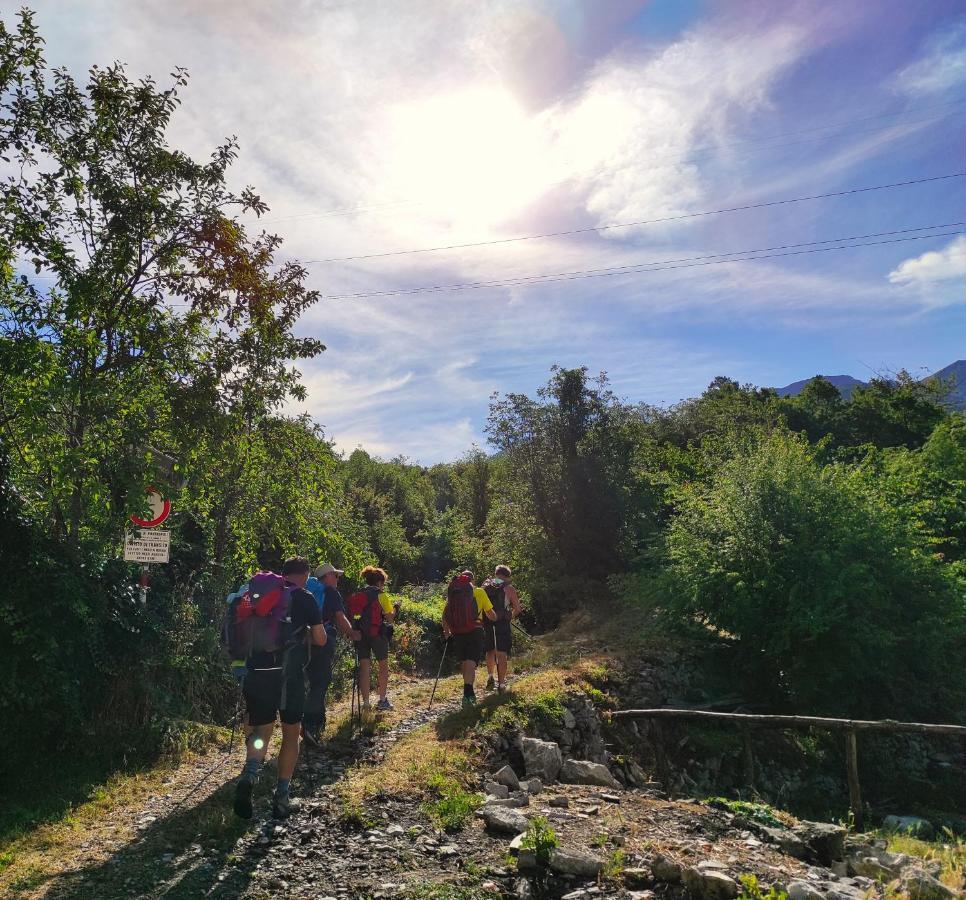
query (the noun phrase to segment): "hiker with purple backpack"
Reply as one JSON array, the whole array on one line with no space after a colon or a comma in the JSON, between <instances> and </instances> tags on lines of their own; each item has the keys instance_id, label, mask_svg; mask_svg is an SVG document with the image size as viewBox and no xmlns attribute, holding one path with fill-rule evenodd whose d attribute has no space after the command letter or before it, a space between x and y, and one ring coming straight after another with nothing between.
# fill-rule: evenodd
<instances>
[{"instance_id":1,"label":"hiker with purple backpack","mask_svg":"<svg viewBox=\"0 0 966 900\"><path fill-rule=\"evenodd\" d=\"M252 795L258 773L264 761L277 717L282 719L282 743L278 758L278 778L273 801L273 815L284 819L300 806L289 795L290 782L298 758L300 734L305 702L304 669L308 662L311 645L324 646L327 640L319 608L312 594L304 588L311 570L307 560L297 557L284 561L281 576L271 572L258 572L251 578L245 591L230 601L226 626L226 637L234 668L241 671L247 718L246 761L235 789L234 812L243 819L253 816Z\"/></svg>"},{"instance_id":2,"label":"hiker with purple backpack","mask_svg":"<svg viewBox=\"0 0 966 900\"><path fill-rule=\"evenodd\" d=\"M473 584L473 573L467 570L452 578L448 586L442 622L444 636L460 663L463 677L463 693L462 706L466 708L477 704L474 686L476 670L484 654L483 617L492 622L496 620L496 614L487 593Z\"/></svg>"}]
</instances>

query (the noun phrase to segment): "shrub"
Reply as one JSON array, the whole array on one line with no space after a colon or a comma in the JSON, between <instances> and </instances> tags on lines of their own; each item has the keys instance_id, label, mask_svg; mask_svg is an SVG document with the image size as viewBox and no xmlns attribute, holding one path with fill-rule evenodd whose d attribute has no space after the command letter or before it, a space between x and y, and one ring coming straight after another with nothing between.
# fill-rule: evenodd
<instances>
[{"instance_id":1,"label":"shrub","mask_svg":"<svg viewBox=\"0 0 966 900\"><path fill-rule=\"evenodd\" d=\"M806 440L775 432L720 465L707 486L682 489L667 543L667 556L673 578L671 608L676 614L738 638L738 657L751 685L773 702L817 713L876 716L938 716L945 720L964 708L964 668L949 665L966 633L955 570L934 558L913 514L877 494L859 468L820 464Z\"/></svg>"}]
</instances>

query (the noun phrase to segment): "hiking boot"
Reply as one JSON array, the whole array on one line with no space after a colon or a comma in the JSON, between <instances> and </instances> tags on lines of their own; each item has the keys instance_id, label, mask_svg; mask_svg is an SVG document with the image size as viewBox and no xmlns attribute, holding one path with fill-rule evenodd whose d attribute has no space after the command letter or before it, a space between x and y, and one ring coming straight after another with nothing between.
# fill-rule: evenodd
<instances>
[{"instance_id":1,"label":"hiking boot","mask_svg":"<svg viewBox=\"0 0 966 900\"><path fill-rule=\"evenodd\" d=\"M377 711L390 711L394 709L392 703L385 697L379 700L376 707Z\"/></svg>"},{"instance_id":2,"label":"hiking boot","mask_svg":"<svg viewBox=\"0 0 966 900\"><path fill-rule=\"evenodd\" d=\"M508 687L505 683L501 682L498 686L497 691L498 689L498 694L502 695L508 693Z\"/></svg>"},{"instance_id":3,"label":"hiking boot","mask_svg":"<svg viewBox=\"0 0 966 900\"><path fill-rule=\"evenodd\" d=\"M273 800L273 815L275 818L282 819L288 818L292 813L296 813L301 809L301 804L299 800L291 798L289 794L280 794L276 791Z\"/></svg>"},{"instance_id":4,"label":"hiking boot","mask_svg":"<svg viewBox=\"0 0 966 900\"><path fill-rule=\"evenodd\" d=\"M254 782L246 780L239 780L236 785L233 808L236 815L241 818L250 820L253 816L253 809L252 798Z\"/></svg>"},{"instance_id":5,"label":"hiking boot","mask_svg":"<svg viewBox=\"0 0 966 900\"><path fill-rule=\"evenodd\" d=\"M486 682L485 689L488 691L492 691L495 686L495 681L492 675L488 677Z\"/></svg>"},{"instance_id":6,"label":"hiking boot","mask_svg":"<svg viewBox=\"0 0 966 900\"><path fill-rule=\"evenodd\" d=\"M462 709L470 708L475 706L477 701L475 695L465 695L462 699Z\"/></svg>"}]
</instances>

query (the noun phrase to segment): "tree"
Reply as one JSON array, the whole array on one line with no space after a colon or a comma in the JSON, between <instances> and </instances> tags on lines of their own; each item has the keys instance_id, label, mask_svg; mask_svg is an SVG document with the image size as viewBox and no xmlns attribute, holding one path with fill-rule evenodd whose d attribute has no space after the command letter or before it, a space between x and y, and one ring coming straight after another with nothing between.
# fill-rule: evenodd
<instances>
[{"instance_id":1,"label":"tree","mask_svg":"<svg viewBox=\"0 0 966 900\"><path fill-rule=\"evenodd\" d=\"M535 589L535 600L550 618L599 592L602 581L620 569L630 548L639 536L633 533L636 518L628 513L632 507L634 479L630 474L635 448L628 422L634 416L610 391L605 374L591 382L585 369L553 369L549 383L538 391L536 401L518 393L492 399L486 432L491 443L503 454L507 464L504 474L516 486L509 490L501 483L499 500L492 515L503 516L498 510L500 503L513 502L524 505L513 518L532 520L544 537L534 549L542 554L527 566L543 583L543 596Z\"/></svg>"},{"instance_id":2,"label":"tree","mask_svg":"<svg viewBox=\"0 0 966 900\"><path fill-rule=\"evenodd\" d=\"M35 272L6 287L0 307L0 419L14 450L14 475L74 553L82 540L113 541L127 512L137 508L153 472L149 447L180 452L178 416L197 433L218 409L230 419L230 430L255 428L259 419L301 389L288 361L309 357L323 349L318 340L294 336L295 320L318 296L304 287L305 270L296 263L274 264L280 240L265 233L251 240L233 215L267 209L251 188L234 195L226 186L226 173L237 152L232 140L217 149L208 163L197 163L167 145L165 134L187 76L177 69L171 87L161 90L149 79L133 82L120 65L92 69L84 90L64 71L47 72L30 12L24 11L16 34L0 25L0 153L10 164L1 192L0 246L5 248L3 264L29 265Z\"/></svg>"}]
</instances>

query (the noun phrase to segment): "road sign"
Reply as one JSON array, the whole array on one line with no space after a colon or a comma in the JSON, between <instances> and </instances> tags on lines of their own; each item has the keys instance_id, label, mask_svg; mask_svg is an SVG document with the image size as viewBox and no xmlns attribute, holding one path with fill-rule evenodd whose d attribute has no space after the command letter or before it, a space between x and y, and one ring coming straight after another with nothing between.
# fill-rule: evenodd
<instances>
[{"instance_id":1,"label":"road sign","mask_svg":"<svg viewBox=\"0 0 966 900\"><path fill-rule=\"evenodd\" d=\"M170 551L170 530L155 531L151 530L132 529L127 532L124 549L124 560L143 563L169 563Z\"/></svg>"},{"instance_id":2,"label":"road sign","mask_svg":"<svg viewBox=\"0 0 966 900\"><path fill-rule=\"evenodd\" d=\"M150 512L147 518L141 518L132 514L129 518L134 524L143 528L151 528L156 527L166 521L171 511L171 502L166 500L156 488L150 486L147 490Z\"/></svg>"}]
</instances>

